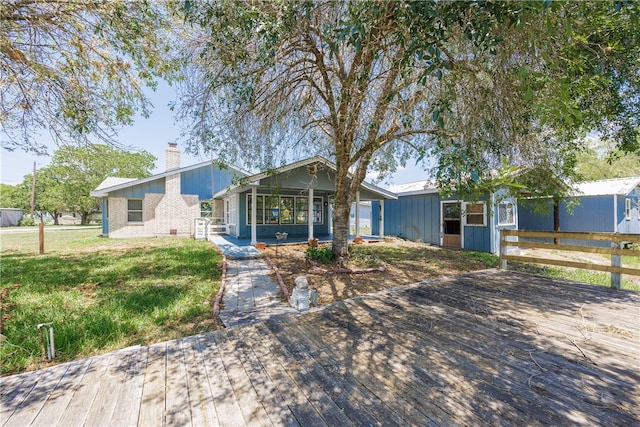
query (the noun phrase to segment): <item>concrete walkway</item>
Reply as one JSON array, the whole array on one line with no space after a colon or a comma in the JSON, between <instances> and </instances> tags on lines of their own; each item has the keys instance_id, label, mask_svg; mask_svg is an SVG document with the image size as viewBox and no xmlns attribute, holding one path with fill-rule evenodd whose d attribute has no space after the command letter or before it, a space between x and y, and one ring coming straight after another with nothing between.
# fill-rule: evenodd
<instances>
[{"instance_id":1,"label":"concrete walkway","mask_svg":"<svg viewBox=\"0 0 640 427\"><path fill-rule=\"evenodd\" d=\"M219 314L220 319L226 327L232 327L267 320L275 316L295 314L299 312L279 298L280 289L278 284L270 275L270 270L264 261L260 258L262 254L252 246L237 246L220 236L213 235L210 239L222 252L227 259L227 273L224 281L225 289L222 300L222 308Z\"/></svg>"}]
</instances>

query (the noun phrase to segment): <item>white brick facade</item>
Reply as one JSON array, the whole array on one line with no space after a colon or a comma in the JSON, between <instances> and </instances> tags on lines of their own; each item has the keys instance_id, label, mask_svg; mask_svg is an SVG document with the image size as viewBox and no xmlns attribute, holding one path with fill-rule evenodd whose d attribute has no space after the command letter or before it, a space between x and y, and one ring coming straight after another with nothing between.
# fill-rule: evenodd
<instances>
[{"instance_id":1,"label":"white brick facade","mask_svg":"<svg viewBox=\"0 0 640 427\"><path fill-rule=\"evenodd\" d=\"M176 236L189 237L193 234L194 219L201 216L199 199L197 195L180 195L180 173L165 177L165 194L148 193L144 196L142 205L143 213L143 221L139 223L131 223L127 221L128 199L111 197L108 200L109 226L109 237L121 238L132 237L153 237Z\"/></svg>"}]
</instances>

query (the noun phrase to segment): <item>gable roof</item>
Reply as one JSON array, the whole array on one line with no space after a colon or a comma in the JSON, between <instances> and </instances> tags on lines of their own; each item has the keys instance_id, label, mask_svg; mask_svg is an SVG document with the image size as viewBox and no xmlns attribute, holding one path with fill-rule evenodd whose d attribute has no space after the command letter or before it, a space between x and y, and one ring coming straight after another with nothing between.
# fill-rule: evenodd
<instances>
[{"instance_id":1,"label":"gable roof","mask_svg":"<svg viewBox=\"0 0 640 427\"><path fill-rule=\"evenodd\" d=\"M213 160L208 160L193 165L172 169L147 177L139 179L108 177L95 189L89 194L93 197L105 197L111 192L135 186L179 173L185 172L210 165L216 162ZM240 175L245 176L249 174L234 166L226 165L225 163L225 167Z\"/></svg>"},{"instance_id":2,"label":"gable roof","mask_svg":"<svg viewBox=\"0 0 640 427\"><path fill-rule=\"evenodd\" d=\"M125 184L136 180L138 179L132 178L109 177L108 177L95 189L91 193L103 190L108 188L117 186Z\"/></svg>"},{"instance_id":3,"label":"gable roof","mask_svg":"<svg viewBox=\"0 0 640 427\"><path fill-rule=\"evenodd\" d=\"M589 196L612 195L624 195L628 194L636 188L640 187L640 177L628 177L626 178L620 178L583 182L576 185L575 194L577 196Z\"/></svg>"},{"instance_id":4,"label":"gable roof","mask_svg":"<svg viewBox=\"0 0 640 427\"><path fill-rule=\"evenodd\" d=\"M336 170L336 165L332 162L321 156L316 156L285 165L272 171L262 172L254 175L248 176L244 179L245 183L237 184L230 187L215 194L214 198L220 197L227 193L235 193L245 191L251 185L257 185L260 180L276 175L285 173L302 167L315 165L319 163L334 171ZM397 195L393 192L389 191L370 183L363 181L361 187L369 191L386 199L397 199ZM347 174L351 178L352 174Z\"/></svg>"}]
</instances>

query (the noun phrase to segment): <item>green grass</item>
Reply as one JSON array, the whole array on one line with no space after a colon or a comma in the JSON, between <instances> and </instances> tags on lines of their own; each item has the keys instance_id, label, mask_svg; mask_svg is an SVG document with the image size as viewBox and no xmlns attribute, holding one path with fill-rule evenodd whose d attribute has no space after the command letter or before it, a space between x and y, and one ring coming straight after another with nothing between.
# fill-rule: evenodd
<instances>
[{"instance_id":1,"label":"green grass","mask_svg":"<svg viewBox=\"0 0 640 427\"><path fill-rule=\"evenodd\" d=\"M106 239L98 237L99 230L91 229L45 232L45 255L38 255L38 236L30 234L5 234L1 235L2 259L0 270L2 294L2 334L7 338L0 346L1 374L14 373L43 366L41 338L36 328L36 324L52 322L55 331L56 361L63 362L131 346L160 342L209 330L215 327L211 316L212 304L219 288L221 257L210 243L188 239Z\"/></svg>"},{"instance_id":2,"label":"green grass","mask_svg":"<svg viewBox=\"0 0 640 427\"><path fill-rule=\"evenodd\" d=\"M558 267L545 266L537 264L525 264L517 262L509 263L509 269L546 276L601 286L611 287L611 277L609 273L603 272L579 269ZM622 278L621 288L630 291L640 292L640 283L630 280L624 274ZM625 267L638 268L640 264L638 260L628 260L628 258L639 258L637 257L623 257L623 264Z\"/></svg>"}]
</instances>

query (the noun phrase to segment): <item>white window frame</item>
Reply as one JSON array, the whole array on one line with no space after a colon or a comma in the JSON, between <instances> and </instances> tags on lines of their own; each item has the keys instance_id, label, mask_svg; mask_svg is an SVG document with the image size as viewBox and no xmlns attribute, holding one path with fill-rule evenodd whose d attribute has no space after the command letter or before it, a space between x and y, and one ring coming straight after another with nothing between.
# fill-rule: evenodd
<instances>
[{"instance_id":1,"label":"white window frame","mask_svg":"<svg viewBox=\"0 0 640 427\"><path fill-rule=\"evenodd\" d=\"M463 226L478 227L485 227L487 224L487 207L485 202L464 202L462 208L462 216ZM468 215L480 215L480 213L474 213L468 214L468 205L482 205L483 209L482 216L482 224L468 223Z\"/></svg>"},{"instance_id":2,"label":"white window frame","mask_svg":"<svg viewBox=\"0 0 640 427\"><path fill-rule=\"evenodd\" d=\"M298 222L297 199L304 199L306 205L308 210L308 196L282 195L257 194L256 198L263 198L264 201L262 205L263 209L263 223L258 223L258 225L275 226L300 225L308 225L308 219L302 222ZM270 223L266 222L266 216L264 212L266 208L266 201L268 197L278 197L278 223ZM314 212L313 225L320 225L324 224L324 198L321 196L314 196L313 199ZM293 222L287 223L281 223L282 217L280 210L282 206L282 198L290 198L294 200L293 205L293 211L291 214L293 218ZM245 201L247 215L245 217L246 226L251 226L250 215L250 207L249 202L252 194L247 194ZM256 214L258 218L262 215L257 209ZM316 213L319 213L319 221L316 221L317 217ZM315 205L319 206L319 209L315 209Z\"/></svg>"},{"instance_id":3,"label":"white window frame","mask_svg":"<svg viewBox=\"0 0 640 427\"><path fill-rule=\"evenodd\" d=\"M630 220L631 218L631 198L625 198L625 220Z\"/></svg>"},{"instance_id":4,"label":"white window frame","mask_svg":"<svg viewBox=\"0 0 640 427\"><path fill-rule=\"evenodd\" d=\"M498 204L496 213L497 215L497 225L500 226L511 226L516 225L516 220L515 203L508 201L504 201L499 203ZM511 207L511 222L500 222L500 209L501 205L503 205L507 206L507 211L509 204Z\"/></svg>"},{"instance_id":5,"label":"white window frame","mask_svg":"<svg viewBox=\"0 0 640 427\"><path fill-rule=\"evenodd\" d=\"M136 224L143 223L144 221L144 214L143 216L144 206L143 199L139 198L130 198L128 199L127 200L127 223ZM137 209L130 209L129 204L130 201L139 201L141 206L139 210ZM139 213L140 215L140 220L130 220L130 213Z\"/></svg>"},{"instance_id":6,"label":"white window frame","mask_svg":"<svg viewBox=\"0 0 640 427\"><path fill-rule=\"evenodd\" d=\"M211 200L200 200L200 217L203 218L207 218L212 219L213 217L213 201ZM209 204L210 210L206 210L202 208L204 204Z\"/></svg>"}]
</instances>

